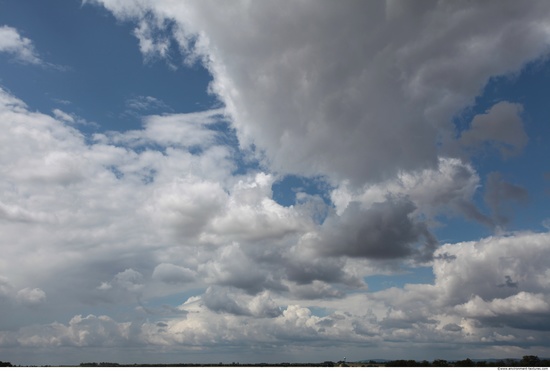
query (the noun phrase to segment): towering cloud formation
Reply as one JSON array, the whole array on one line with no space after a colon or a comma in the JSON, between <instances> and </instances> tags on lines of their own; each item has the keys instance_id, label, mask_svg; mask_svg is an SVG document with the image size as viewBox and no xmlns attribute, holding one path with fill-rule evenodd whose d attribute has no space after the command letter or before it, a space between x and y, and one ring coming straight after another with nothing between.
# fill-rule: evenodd
<instances>
[{"instance_id":1,"label":"towering cloud formation","mask_svg":"<svg viewBox=\"0 0 550 371\"><path fill-rule=\"evenodd\" d=\"M451 117L471 102L491 76L511 72L546 52L549 31L546 25L550 4L536 1L526 7L513 1L473 3L464 1L448 2L425 2L421 5L398 1L359 2L299 1L281 8L274 2L235 2L224 4L207 1L186 2L97 0L120 18L140 22L136 32L142 30L146 21L150 37L146 57L156 49L161 57L165 55L165 39L153 36L170 32L188 58L201 60L213 75L212 90L225 104L243 146L253 144L265 153L265 159L276 171L305 174L326 174L335 179L349 179L357 185L394 176L398 171L437 166L436 141L440 135L446 140L453 137ZM525 137L507 111L515 110L514 105L503 103L494 107L487 117L480 116L463 139L465 145L472 145L487 140L502 141L513 152L525 145ZM502 124L488 125L483 123L491 119L502 120L503 115L509 115ZM505 126L498 136L493 135L496 125ZM145 35L140 32L140 46Z\"/></svg>"}]
</instances>

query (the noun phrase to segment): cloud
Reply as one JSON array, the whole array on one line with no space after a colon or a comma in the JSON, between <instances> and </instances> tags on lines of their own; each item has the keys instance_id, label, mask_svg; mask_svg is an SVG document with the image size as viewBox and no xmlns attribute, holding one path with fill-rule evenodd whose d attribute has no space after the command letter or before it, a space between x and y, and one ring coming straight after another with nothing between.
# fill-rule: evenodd
<instances>
[{"instance_id":1,"label":"cloud","mask_svg":"<svg viewBox=\"0 0 550 371\"><path fill-rule=\"evenodd\" d=\"M215 289L210 286L202 296L202 300L207 308L215 312L219 312L230 313L236 315L251 315L250 311L245 307L240 306L234 299L230 297L226 291Z\"/></svg>"},{"instance_id":2,"label":"cloud","mask_svg":"<svg viewBox=\"0 0 550 371\"><path fill-rule=\"evenodd\" d=\"M76 125L74 124L90 126L97 128L99 127L97 123L93 122L90 122L77 115L73 113L67 113L57 108L52 110L52 112L57 120L61 121L70 125Z\"/></svg>"},{"instance_id":3,"label":"cloud","mask_svg":"<svg viewBox=\"0 0 550 371\"><path fill-rule=\"evenodd\" d=\"M16 28L5 25L0 27L0 52L11 54L15 57L16 60L22 63L41 65L43 62L35 51L32 41L29 39L20 35Z\"/></svg>"},{"instance_id":4,"label":"cloud","mask_svg":"<svg viewBox=\"0 0 550 371\"><path fill-rule=\"evenodd\" d=\"M54 322L48 325L23 327L15 332L0 332L0 343L14 342L24 347L91 346L123 346L140 344L161 351L211 346L221 350L228 346L233 352L253 345L261 349L266 345L273 353L288 351L288 346L300 346L307 342L308 347L326 350L327 345L344 342L348 350L357 348L357 355L364 354L364 345L367 341L381 352L407 351L398 345L405 340L406 347L421 341L422 346L461 347L474 356L488 354L479 343L488 344L490 351L502 356L524 352L527 345L531 350L548 343L548 309L550 305L548 286L548 258L549 234L532 232L440 246L438 253L456 256L453 260L436 259L433 266L436 281L432 284L408 284L401 288L392 288L372 293L367 292L351 293L344 298L325 296L294 298L268 291L255 295L234 288L214 286L209 288L202 294L190 298L178 307L180 313L166 312L154 321L135 320L118 322L107 316L75 316L67 325ZM499 287L505 275L519 283L519 287ZM522 346L515 350L500 347L504 345ZM387 349L388 343L396 345Z\"/></svg>"},{"instance_id":5,"label":"cloud","mask_svg":"<svg viewBox=\"0 0 550 371\"><path fill-rule=\"evenodd\" d=\"M271 296L269 292L266 291L261 294L256 296L249 301L248 307L252 315L256 317L273 318L280 316L283 312L280 306L278 306Z\"/></svg>"},{"instance_id":6,"label":"cloud","mask_svg":"<svg viewBox=\"0 0 550 371\"><path fill-rule=\"evenodd\" d=\"M458 325L453 323L446 324L448 325L443 326L443 329L447 331L458 332L462 330L462 327Z\"/></svg>"},{"instance_id":7,"label":"cloud","mask_svg":"<svg viewBox=\"0 0 550 371\"><path fill-rule=\"evenodd\" d=\"M438 251L454 254L457 258L451 261L437 260L434 266L434 272L436 276L436 284L443 284L442 289L446 290L445 298L453 302L468 301L473 292L485 301L490 301L496 298L504 298L517 293L519 289L523 291L535 293L546 293L547 291L543 282L547 273L545 268L541 266L546 259L544 255L547 248L545 244L550 236L546 233L525 233L500 237L492 237L476 242L461 243L453 245L444 245ZM517 283L517 285L500 286L505 278L511 282ZM471 272L467 275L453 276L459 272Z\"/></svg>"},{"instance_id":8,"label":"cloud","mask_svg":"<svg viewBox=\"0 0 550 371\"><path fill-rule=\"evenodd\" d=\"M20 345L36 347L45 346L76 346L80 347L87 346L108 346L128 342L130 326L130 323L117 323L111 318L107 316L97 316L91 315L85 316L77 315L72 318L66 326L58 323L54 323L49 326L35 326L27 328L23 328L20 332L18 341Z\"/></svg>"},{"instance_id":9,"label":"cloud","mask_svg":"<svg viewBox=\"0 0 550 371\"><path fill-rule=\"evenodd\" d=\"M140 291L142 289L143 275L140 273L130 268L122 272L116 274L113 280L113 284L126 290L134 292Z\"/></svg>"},{"instance_id":10,"label":"cloud","mask_svg":"<svg viewBox=\"0 0 550 371\"><path fill-rule=\"evenodd\" d=\"M46 295L44 291L38 288L25 288L18 291L16 297L19 302L26 305L34 306L43 303L46 299Z\"/></svg>"},{"instance_id":11,"label":"cloud","mask_svg":"<svg viewBox=\"0 0 550 371\"><path fill-rule=\"evenodd\" d=\"M460 139L460 143L466 147L472 147L475 149L485 143L488 143L496 147L500 154L505 158L519 154L528 142L528 138L524 130L522 119L520 115L523 109L522 105L503 101L494 105L485 113L476 115L472 120L470 128L462 133Z\"/></svg>"},{"instance_id":12,"label":"cloud","mask_svg":"<svg viewBox=\"0 0 550 371\"><path fill-rule=\"evenodd\" d=\"M298 266L291 266L289 274L289 278L295 280L297 284L291 285L290 284L289 291L293 297L303 300L311 300L327 298L343 298L345 295L344 291L340 290L325 282L318 280L319 279L331 282L345 281L345 278L341 272L342 267L337 267L337 277L325 276L321 275L322 271L313 272L313 275L310 267L305 267L305 272L300 272ZM360 286L357 281L355 285Z\"/></svg>"},{"instance_id":13,"label":"cloud","mask_svg":"<svg viewBox=\"0 0 550 371\"><path fill-rule=\"evenodd\" d=\"M55 109L51 111L53 112L55 118L61 121L67 122L69 123L73 123L75 122L75 118L69 114L59 109Z\"/></svg>"},{"instance_id":14,"label":"cloud","mask_svg":"<svg viewBox=\"0 0 550 371\"><path fill-rule=\"evenodd\" d=\"M473 297L470 301L457 307L458 311L469 317L475 318L483 322L492 327L496 327L504 325L514 328L525 329L535 329L545 331L550 331L550 326L546 325L549 318L548 311L550 307L547 296L540 294L535 294L522 291L516 294L503 299L496 298L491 301L487 302L477 296Z\"/></svg>"},{"instance_id":15,"label":"cloud","mask_svg":"<svg viewBox=\"0 0 550 371\"><path fill-rule=\"evenodd\" d=\"M214 139L215 133L208 126L220 118L220 111L147 117L143 130L97 134L87 140L72 124L64 111L54 111L52 116L28 110L23 102L1 89L0 94L0 115L2 128L0 169L4 175L0 188L3 196L0 206L2 225L1 244L6 247L0 262L5 276L16 290L39 285L48 295L46 318L57 318L58 313L65 312L64 303L71 302L82 308L100 303L132 303L154 297L178 293L185 287L203 288L212 285L237 288L256 294L268 289L286 291L285 255L299 236L315 226L307 201L295 207L284 207L273 201L271 189L275 176L253 171L243 175L232 175L235 165L230 148ZM71 276L72 280L61 280L56 273L61 271ZM242 262L247 262L249 269L243 273Z\"/></svg>"},{"instance_id":16,"label":"cloud","mask_svg":"<svg viewBox=\"0 0 550 371\"><path fill-rule=\"evenodd\" d=\"M283 207L273 200L272 195L273 176L262 172L254 176L239 180L232 188L230 197L227 201L227 208L216 216L212 222L210 230L202 237L206 242L221 243L220 237L234 239L251 241L258 240L268 237L272 239L280 238L309 230L313 225L310 218L305 215L309 215L308 204L304 204L300 207Z\"/></svg>"},{"instance_id":17,"label":"cloud","mask_svg":"<svg viewBox=\"0 0 550 371\"><path fill-rule=\"evenodd\" d=\"M227 197L226 193L217 182L204 180L193 177L188 177L181 179L177 179L165 185L155 189L149 203L146 207L150 213L153 222L160 228L171 234L179 236L183 239L199 238L202 232L207 228L211 221L222 209Z\"/></svg>"},{"instance_id":18,"label":"cloud","mask_svg":"<svg viewBox=\"0 0 550 371\"><path fill-rule=\"evenodd\" d=\"M505 287L514 288L518 288L518 282L514 282L510 276L508 275L506 276L505 277L505 283L497 285L499 286L497 287Z\"/></svg>"},{"instance_id":19,"label":"cloud","mask_svg":"<svg viewBox=\"0 0 550 371\"><path fill-rule=\"evenodd\" d=\"M500 225L504 225L508 223L509 219L504 212L504 208L510 201L514 201L524 203L529 199L527 190L524 188L504 181L501 174L497 172L492 172L487 176L486 189L484 196L484 200L491 209L496 223Z\"/></svg>"},{"instance_id":20,"label":"cloud","mask_svg":"<svg viewBox=\"0 0 550 371\"><path fill-rule=\"evenodd\" d=\"M135 111L146 111L154 109L171 110L163 101L157 98L150 96L137 96L137 97L126 100L126 105L130 110Z\"/></svg>"},{"instance_id":21,"label":"cloud","mask_svg":"<svg viewBox=\"0 0 550 371\"><path fill-rule=\"evenodd\" d=\"M123 145L136 147L147 145L156 145L176 147L196 147L200 148L214 144L217 133L206 126L221 120L222 110L217 109L203 112L184 114L156 115L146 116L144 120L145 129L128 131L123 133L119 132L108 132L105 134L97 134L95 139L118 145Z\"/></svg>"},{"instance_id":22,"label":"cloud","mask_svg":"<svg viewBox=\"0 0 550 371\"><path fill-rule=\"evenodd\" d=\"M150 18L146 20L142 20L134 30L133 34L138 39L140 52L144 55L145 62L149 62L157 58L168 58L171 41L167 35L162 35L162 32L166 26L160 19L152 19ZM154 25L150 24L154 22Z\"/></svg>"},{"instance_id":23,"label":"cloud","mask_svg":"<svg viewBox=\"0 0 550 371\"><path fill-rule=\"evenodd\" d=\"M6 277L0 276L0 294L4 296L8 294L11 290L12 286L9 281Z\"/></svg>"},{"instance_id":24,"label":"cloud","mask_svg":"<svg viewBox=\"0 0 550 371\"><path fill-rule=\"evenodd\" d=\"M298 249L297 253L288 256L284 264L287 278L301 286L312 284L312 287L302 287L294 289L294 292L312 291L318 293L327 291L327 285L323 285L321 291L316 283L319 281L327 283L347 283L352 285L356 282L356 278L348 274L344 271L345 261L337 258L329 259L322 257L316 256L317 251L311 250L302 252ZM300 241L307 246L314 241ZM298 248L302 248L299 244Z\"/></svg>"},{"instance_id":25,"label":"cloud","mask_svg":"<svg viewBox=\"0 0 550 371\"><path fill-rule=\"evenodd\" d=\"M375 203L367 208L363 208L357 203L351 203L340 217L334 218L328 218L323 227L323 231L321 235L318 248L325 254L331 256L348 256L382 260L387 259L408 258L415 254L421 254L417 257L422 260L430 260L437 243L424 224L411 218L410 214L414 212L416 208L409 199L395 197L379 203ZM423 240L425 251L419 253L414 246Z\"/></svg>"},{"instance_id":26,"label":"cloud","mask_svg":"<svg viewBox=\"0 0 550 371\"><path fill-rule=\"evenodd\" d=\"M277 269L271 270L269 265L262 265L257 262L244 251L237 243L219 248L213 259L206 262L198 268L205 276L205 281L208 283L238 288L243 290L250 294L256 294L268 288L273 289L284 290L284 286L279 281ZM248 268L245 270L241 269L244 265Z\"/></svg>"},{"instance_id":27,"label":"cloud","mask_svg":"<svg viewBox=\"0 0 550 371\"><path fill-rule=\"evenodd\" d=\"M301 2L282 12L273 4L234 3L231 8L207 1L183 5L165 1L145 1L129 4L116 0L98 1L119 18L165 32L167 22L173 38L188 56L202 61L214 77L210 88L224 103L243 148L252 143L265 154L264 158L275 171L312 175L325 174L336 180L349 179L355 185L392 177L398 172L437 167L437 137L450 140L454 130L450 122L455 113L469 105L491 77L519 70L527 62L542 56L546 51L548 31L544 26L549 5L539 1L525 8L508 1L503 7L494 3L431 3L412 9L402 2L346 3L342 4ZM524 145L524 135L510 139L513 132L522 134L517 119L517 106L503 102L496 105L487 118L506 116L501 140L517 149ZM479 116L466 143L489 139L485 116Z\"/></svg>"},{"instance_id":28,"label":"cloud","mask_svg":"<svg viewBox=\"0 0 550 371\"><path fill-rule=\"evenodd\" d=\"M436 217L442 215L461 215L493 227L492 219L484 214L474 205L473 198L480 185L480 178L473 166L457 158L439 157L437 168L408 172L401 172L397 177L384 182L366 185L359 189L352 187L346 182L341 184L331 192L331 198L335 205L337 214L342 215L350 203L355 201L367 208L376 203L384 202L388 196L395 195L406 197L413 203L417 210L414 214L420 214L432 223Z\"/></svg>"},{"instance_id":29,"label":"cloud","mask_svg":"<svg viewBox=\"0 0 550 371\"><path fill-rule=\"evenodd\" d=\"M225 157L227 153L219 148L206 145L200 157L181 149L171 149L166 156L157 150L136 151L111 144L108 140L86 142L82 134L63 120L41 113L28 111L25 104L2 89L0 95L0 115L2 124L0 169L4 175L0 188L3 195L0 207L2 226L1 242L6 248L0 262L5 276L17 288L40 286L43 291L48 293L48 305L56 306L69 300L80 302L94 302L107 293L95 289L103 282L116 288L126 282L128 288L137 288L143 283L124 276L122 272L151 275L155 267L171 259L154 255L151 248L161 244L170 246L177 243L178 209L194 212L192 205L168 203L169 192L163 196L168 202L163 206L161 194L155 192L179 183L175 174L194 173L196 178L204 180L191 188L182 187L176 197L196 201L201 184L212 184L225 197L223 188L215 184L229 172ZM165 208L174 208L175 224L165 223L174 233L163 237L164 230L155 230L155 221L162 216L148 212ZM71 282L57 279L59 270L75 276ZM212 201L212 192L204 196L205 206ZM18 261L17 268L7 262ZM123 300L131 300L123 295L118 295ZM202 210L203 206L197 205L195 210ZM169 212L160 215L171 218ZM115 301L117 296L107 296Z\"/></svg>"},{"instance_id":30,"label":"cloud","mask_svg":"<svg viewBox=\"0 0 550 371\"><path fill-rule=\"evenodd\" d=\"M191 270L187 268L168 263L162 263L157 265L153 271L152 278L157 279L165 283L170 284L179 284L192 281L195 279L195 273Z\"/></svg>"}]
</instances>

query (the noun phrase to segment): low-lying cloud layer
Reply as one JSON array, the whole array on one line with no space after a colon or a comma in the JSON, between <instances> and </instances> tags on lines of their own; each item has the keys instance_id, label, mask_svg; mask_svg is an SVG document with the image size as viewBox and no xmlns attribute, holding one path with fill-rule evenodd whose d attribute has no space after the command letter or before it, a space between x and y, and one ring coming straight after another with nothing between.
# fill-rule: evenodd
<instances>
[{"instance_id":1,"label":"low-lying cloud layer","mask_svg":"<svg viewBox=\"0 0 550 371\"><path fill-rule=\"evenodd\" d=\"M107 316L75 316L67 324L55 323L48 325L24 327L16 332L3 332L0 340L3 345L16 344L24 346L95 346L99 347L136 345L161 347L166 350L198 346L254 346L260 348L305 343L312 347L341 342L351 345L352 349L366 343L383 349L387 341L413 341L428 347L435 347L437 343L463 347L480 356L492 354L502 356L515 347L532 347L545 346L548 341L547 327L550 304L550 293L547 286L549 234L525 234L490 238L477 242L441 246L440 251L455 257L448 260L439 259L434 264L435 284L409 284L401 289L394 288L376 293L361 293L349 294L346 300L327 299L310 301L302 299L300 305L275 292L265 291L259 295L251 295L239 290L209 287L203 295L190 298L178 307L178 314L166 317L161 322L118 322ZM327 314L314 315L309 307L313 304L327 309ZM486 343L498 347L474 352L474 347ZM517 280L517 285L502 285L506 277Z\"/></svg>"}]
</instances>

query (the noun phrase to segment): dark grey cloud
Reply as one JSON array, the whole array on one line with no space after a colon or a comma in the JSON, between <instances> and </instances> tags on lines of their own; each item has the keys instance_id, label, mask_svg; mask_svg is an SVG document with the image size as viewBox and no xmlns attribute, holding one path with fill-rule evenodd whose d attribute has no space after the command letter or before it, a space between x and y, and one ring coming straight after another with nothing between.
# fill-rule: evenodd
<instances>
[{"instance_id":1,"label":"dark grey cloud","mask_svg":"<svg viewBox=\"0 0 550 371\"><path fill-rule=\"evenodd\" d=\"M169 263L160 263L154 270L152 276L153 279L157 279L165 283L170 284L179 284L194 281L195 277L195 272L187 268L179 266Z\"/></svg>"},{"instance_id":2,"label":"dark grey cloud","mask_svg":"<svg viewBox=\"0 0 550 371\"><path fill-rule=\"evenodd\" d=\"M489 227L494 227L495 225L494 221L488 216L482 213L479 208L475 206L473 202L462 200L456 201L456 206L461 212L465 216L469 219L474 220Z\"/></svg>"},{"instance_id":3,"label":"dark grey cloud","mask_svg":"<svg viewBox=\"0 0 550 371\"><path fill-rule=\"evenodd\" d=\"M232 298L228 294L226 290L219 288L213 287L209 287L206 291L202 296L203 303L205 304L207 308L215 312L230 313L236 315L251 315L251 312L247 308L240 305Z\"/></svg>"},{"instance_id":4,"label":"dark grey cloud","mask_svg":"<svg viewBox=\"0 0 550 371\"><path fill-rule=\"evenodd\" d=\"M378 327L379 327L376 322L376 320L372 321L357 321L353 322L353 331L358 334L361 335L369 337L373 337L374 336L379 335L379 331Z\"/></svg>"},{"instance_id":5,"label":"dark grey cloud","mask_svg":"<svg viewBox=\"0 0 550 371\"><path fill-rule=\"evenodd\" d=\"M293 260L291 256L285 265L286 278L299 284L309 284L316 280L332 283L337 282L341 282L346 278L345 274L342 270L345 264L344 260L336 259L313 258L306 260L299 259Z\"/></svg>"},{"instance_id":6,"label":"dark grey cloud","mask_svg":"<svg viewBox=\"0 0 550 371\"><path fill-rule=\"evenodd\" d=\"M511 328L525 330L532 330L546 332L550 332L550 315L546 312L539 312L537 313L528 313L506 314L499 314L491 316L484 316L474 317L479 321L481 326L486 326L496 328L502 328L503 326L507 326Z\"/></svg>"},{"instance_id":7,"label":"dark grey cloud","mask_svg":"<svg viewBox=\"0 0 550 371\"><path fill-rule=\"evenodd\" d=\"M259 318L276 318L282 314L282 309L273 300L269 292L264 292L259 295L251 296L244 292L233 288L214 286L210 286L201 297L201 303L209 310L218 313L225 313L237 316L245 316Z\"/></svg>"},{"instance_id":8,"label":"dark grey cloud","mask_svg":"<svg viewBox=\"0 0 550 371\"><path fill-rule=\"evenodd\" d=\"M426 169L419 171L401 173L396 179L373 185L365 185L361 191L354 190L346 183L335 190L331 194L337 212L340 216L352 200L360 201L365 206L375 202L382 202L387 195L396 195L409 198L417 208L414 213L423 217L427 223L437 221L439 216L443 215L454 216L460 215L492 227L495 225L490 217L483 214L474 203L473 199L480 183L479 177L473 166L457 158L440 157L438 167L434 169Z\"/></svg>"},{"instance_id":9,"label":"dark grey cloud","mask_svg":"<svg viewBox=\"0 0 550 371\"><path fill-rule=\"evenodd\" d=\"M454 332L460 332L462 329L462 327L454 323L450 323L444 326L443 327L444 330Z\"/></svg>"},{"instance_id":10,"label":"dark grey cloud","mask_svg":"<svg viewBox=\"0 0 550 371\"><path fill-rule=\"evenodd\" d=\"M340 218L335 216L326 221L322 231L319 249L322 254L330 256L344 256L383 260L405 258L411 257L423 261L431 260L434 251L438 243L428 230L426 224L416 220L411 214L416 210L416 206L407 198L399 197L388 197L387 201L376 203L367 208L362 207L358 202L351 202ZM417 244L423 244L421 248L417 249Z\"/></svg>"},{"instance_id":11,"label":"dark grey cloud","mask_svg":"<svg viewBox=\"0 0 550 371\"><path fill-rule=\"evenodd\" d=\"M517 288L519 287L519 283L517 281L513 281L511 277L512 276L507 275L503 278L505 278L505 282L496 286L500 287Z\"/></svg>"},{"instance_id":12,"label":"dark grey cloud","mask_svg":"<svg viewBox=\"0 0 550 371\"><path fill-rule=\"evenodd\" d=\"M344 286L342 285L336 285L332 283L328 283L318 280L312 282L307 284L303 283L299 283L289 288L291 296L300 300L331 299L343 298L346 296L345 291L346 289L342 287L338 288L338 286ZM361 288L361 282L354 281L344 285L350 287L354 287Z\"/></svg>"},{"instance_id":13,"label":"dark grey cloud","mask_svg":"<svg viewBox=\"0 0 550 371\"><path fill-rule=\"evenodd\" d=\"M486 185L485 189L484 200L491 209L493 218L496 224L501 225L506 225L509 221L509 217L506 215L507 207L510 201L524 203L528 201L529 197L527 190L520 186L509 183L502 179L502 175L497 172L492 172L487 177Z\"/></svg>"},{"instance_id":14,"label":"dark grey cloud","mask_svg":"<svg viewBox=\"0 0 550 371\"><path fill-rule=\"evenodd\" d=\"M283 291L287 289L280 281L280 273L281 267L277 264L272 264L264 262L259 262L252 257L238 245L231 245L218 250L218 254L213 261L208 261L198 269L205 277L206 282L216 285L241 289L252 295L257 294L267 289L278 291ZM282 262L276 259L272 262Z\"/></svg>"},{"instance_id":15,"label":"dark grey cloud","mask_svg":"<svg viewBox=\"0 0 550 371\"><path fill-rule=\"evenodd\" d=\"M456 255L452 255L447 253L442 253L444 254L439 254L435 256L434 257L435 260L443 260L447 262L451 262L457 258Z\"/></svg>"}]
</instances>

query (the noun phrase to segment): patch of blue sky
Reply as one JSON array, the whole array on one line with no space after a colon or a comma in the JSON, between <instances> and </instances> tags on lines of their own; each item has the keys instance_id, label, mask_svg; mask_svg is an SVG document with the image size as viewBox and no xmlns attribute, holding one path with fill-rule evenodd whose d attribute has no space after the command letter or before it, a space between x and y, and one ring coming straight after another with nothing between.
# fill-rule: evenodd
<instances>
[{"instance_id":1,"label":"patch of blue sky","mask_svg":"<svg viewBox=\"0 0 550 371\"><path fill-rule=\"evenodd\" d=\"M323 307L315 306L308 306L307 308L309 309L312 315L319 317L325 317L333 313L334 311L331 309Z\"/></svg>"},{"instance_id":2,"label":"patch of blue sky","mask_svg":"<svg viewBox=\"0 0 550 371\"><path fill-rule=\"evenodd\" d=\"M506 101L522 104L528 114L523 117L526 121L528 131L530 124L535 125L539 120L548 120L547 101L547 97L550 92L550 60L539 60L528 63L520 72L505 75L495 76L490 79L479 96L477 96L473 104L465 109L456 116L455 123L459 132L468 128L468 124L475 115L485 111L495 104L501 101Z\"/></svg>"},{"instance_id":3,"label":"patch of blue sky","mask_svg":"<svg viewBox=\"0 0 550 371\"><path fill-rule=\"evenodd\" d=\"M518 73L494 77L490 79L483 91L475 100L472 106L468 107L456 116L454 121L458 134L467 129L474 116L486 112L496 103L504 101L521 104L523 109L520 115L524 124L524 129L529 139L528 143L518 155L505 158L494 148L487 147L473 155L472 162L481 179L482 185L474 197L474 202L484 213L489 213L483 199L487 177L491 172L500 172L504 181L525 188L529 194L528 203L507 202L504 207L508 214L514 216L506 227L509 230L544 230L539 221L549 217L550 203L550 181L548 177L550 166L547 160L550 156L550 147L544 139L550 135L550 115L547 110L550 93L550 60L544 59L529 63ZM484 227L473 222L453 220L452 227L446 226L437 230L437 234L448 240L457 241L477 234L481 237L493 231L483 232Z\"/></svg>"},{"instance_id":4,"label":"patch of blue sky","mask_svg":"<svg viewBox=\"0 0 550 371\"><path fill-rule=\"evenodd\" d=\"M369 292L375 292L385 290L393 287L398 288L404 288L406 284L433 284L435 279L432 268L430 267L419 267L417 268L407 268L406 272L389 275L374 275L365 277L364 280L368 286Z\"/></svg>"},{"instance_id":5,"label":"patch of blue sky","mask_svg":"<svg viewBox=\"0 0 550 371\"><path fill-rule=\"evenodd\" d=\"M480 154L475 162L476 168L482 175L492 171L500 171L513 177L509 181L524 180L542 178L538 176L533 177L533 172L537 170L541 174L550 171L550 165L544 160L550 157L550 147L542 140L550 134L550 125L543 124L550 121L550 115L548 111L548 96L550 96L550 60L538 61L528 63L518 74L499 76L490 79L483 92L476 99L474 105L463 112L456 123L459 128L466 129L465 125L470 122L474 115L486 112L490 107L499 102L504 101L521 104L523 107L522 118L524 122L524 128L530 141L519 156L501 159L497 152L484 152ZM526 160L529 166L525 166Z\"/></svg>"},{"instance_id":6,"label":"patch of blue sky","mask_svg":"<svg viewBox=\"0 0 550 371\"><path fill-rule=\"evenodd\" d=\"M319 196L327 205L331 205L330 193L331 189L329 184L319 177L307 177L295 175L286 175L272 185L273 199L282 206L288 206L295 205L299 200L297 195L302 194L307 194L313 196Z\"/></svg>"},{"instance_id":7,"label":"patch of blue sky","mask_svg":"<svg viewBox=\"0 0 550 371\"><path fill-rule=\"evenodd\" d=\"M252 145L248 150L241 147L236 131L225 117L221 115L216 115L216 122L205 125L205 127L216 132L215 140L215 144L229 147L231 150L231 158L235 165L235 168L231 175L242 175L256 171L269 171L263 167L257 157L253 155L256 146Z\"/></svg>"},{"instance_id":8,"label":"patch of blue sky","mask_svg":"<svg viewBox=\"0 0 550 371\"><path fill-rule=\"evenodd\" d=\"M444 215L437 218L438 226L432 229L432 231L438 240L439 244L442 245L448 243L458 243L467 240L476 240L487 237L493 234L494 230L491 228L476 221L466 219L462 217L458 218Z\"/></svg>"},{"instance_id":9,"label":"patch of blue sky","mask_svg":"<svg viewBox=\"0 0 550 371\"><path fill-rule=\"evenodd\" d=\"M171 308L175 308L183 304L190 298L194 296L198 296L204 294L204 289L203 288L199 289L187 289L184 291L169 295L160 297L156 297L141 301L141 305L146 308L152 311L159 311L163 309Z\"/></svg>"},{"instance_id":10,"label":"patch of blue sky","mask_svg":"<svg viewBox=\"0 0 550 371\"><path fill-rule=\"evenodd\" d=\"M47 113L56 108L75 114L99 125L100 131L116 130L121 131L142 128L141 118L128 114L128 102L137 97L152 97L163 104L149 107L148 113L176 112L181 113L202 111L221 106L217 98L208 93L207 88L212 76L199 62L189 66L182 63L185 57L172 42L169 52L178 70L171 69L164 60L145 61L136 45L137 40L133 34L134 25L116 22L111 14L99 7L83 5L79 2L3 1L0 5L0 24L16 28L23 36L31 39L38 56L47 63L41 68L30 68L9 58L0 58L0 68L3 72L0 84L29 105L32 109ZM81 127L82 132L95 131L99 128Z\"/></svg>"}]
</instances>

